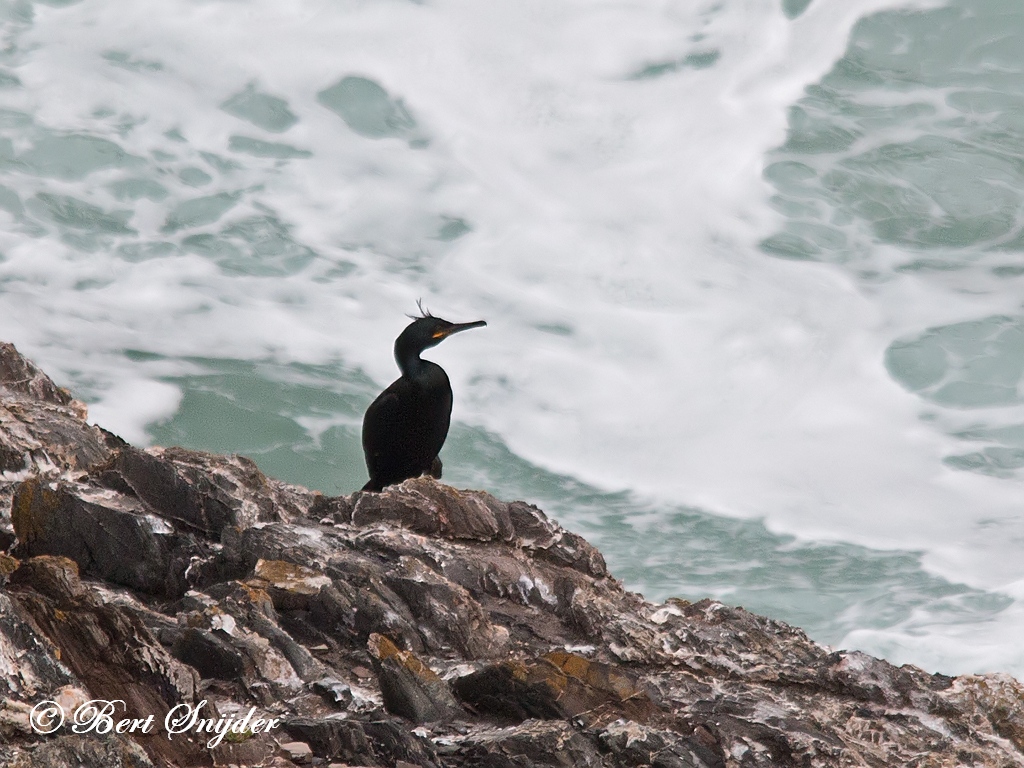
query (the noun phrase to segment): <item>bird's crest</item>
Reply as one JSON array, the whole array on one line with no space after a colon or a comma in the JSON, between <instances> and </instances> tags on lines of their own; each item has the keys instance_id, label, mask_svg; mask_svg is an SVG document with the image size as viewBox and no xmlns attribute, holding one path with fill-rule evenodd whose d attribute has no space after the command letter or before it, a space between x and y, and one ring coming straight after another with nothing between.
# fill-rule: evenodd
<instances>
[{"instance_id":1,"label":"bird's crest","mask_svg":"<svg viewBox=\"0 0 1024 768\"><path fill-rule=\"evenodd\" d=\"M423 306L423 302L422 298L417 300L417 306L420 312L420 316L412 315L408 315L406 316L414 320L418 319L433 318L434 316Z\"/></svg>"}]
</instances>

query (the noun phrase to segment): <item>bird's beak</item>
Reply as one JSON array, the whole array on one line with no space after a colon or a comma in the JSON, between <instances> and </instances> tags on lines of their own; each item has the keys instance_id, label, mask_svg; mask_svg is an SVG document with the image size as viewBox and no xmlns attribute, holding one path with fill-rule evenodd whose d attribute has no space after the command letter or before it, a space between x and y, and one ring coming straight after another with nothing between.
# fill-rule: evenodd
<instances>
[{"instance_id":1,"label":"bird's beak","mask_svg":"<svg viewBox=\"0 0 1024 768\"><path fill-rule=\"evenodd\" d=\"M445 330L439 331L434 334L434 338L438 338L442 339L459 332L473 328L481 327L487 325L486 321L481 320L467 323L459 323L453 324Z\"/></svg>"}]
</instances>

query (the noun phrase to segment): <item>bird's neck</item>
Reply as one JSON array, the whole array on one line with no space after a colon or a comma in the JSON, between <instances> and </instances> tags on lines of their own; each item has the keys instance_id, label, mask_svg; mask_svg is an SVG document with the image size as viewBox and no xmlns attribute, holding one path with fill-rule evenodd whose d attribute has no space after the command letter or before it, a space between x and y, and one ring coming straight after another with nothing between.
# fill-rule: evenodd
<instances>
[{"instance_id":1,"label":"bird's neck","mask_svg":"<svg viewBox=\"0 0 1024 768\"><path fill-rule=\"evenodd\" d=\"M394 351L395 359L402 374L405 378L415 378L425 370L426 366L426 362L420 358L421 349L406 346L400 337L396 342Z\"/></svg>"}]
</instances>

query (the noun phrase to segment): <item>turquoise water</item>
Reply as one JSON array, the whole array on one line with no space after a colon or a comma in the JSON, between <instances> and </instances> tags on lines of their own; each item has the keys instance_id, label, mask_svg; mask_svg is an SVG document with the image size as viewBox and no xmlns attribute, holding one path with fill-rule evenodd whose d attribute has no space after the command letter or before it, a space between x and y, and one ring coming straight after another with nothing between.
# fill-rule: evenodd
<instances>
[{"instance_id":1,"label":"turquoise water","mask_svg":"<svg viewBox=\"0 0 1024 768\"><path fill-rule=\"evenodd\" d=\"M486 318L488 328L451 339L428 355L447 368L456 391L455 422L443 454L446 482L533 502L601 547L615 575L652 599L711 596L798 624L820 641L946 672L1024 671L1018 637L1024 626L1024 518L1018 504L1024 456L1024 245L1024 23L1024 10L1000 0L909 5L860 0L839 7L816 0L686 3L404 2L170 0L152 8L122 0L0 2L0 332L88 402L93 420L139 444L174 444L252 456L268 474L332 493L350 493L366 480L358 438L362 412L396 374L390 346L421 297L433 313L457 321Z\"/></svg>"}]
</instances>

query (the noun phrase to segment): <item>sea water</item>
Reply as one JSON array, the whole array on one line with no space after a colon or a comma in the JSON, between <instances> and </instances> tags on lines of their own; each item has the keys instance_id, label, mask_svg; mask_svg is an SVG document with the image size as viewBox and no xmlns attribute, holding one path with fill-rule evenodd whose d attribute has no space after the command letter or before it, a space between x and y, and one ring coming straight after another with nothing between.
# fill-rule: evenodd
<instances>
[{"instance_id":1,"label":"sea water","mask_svg":"<svg viewBox=\"0 0 1024 768\"><path fill-rule=\"evenodd\" d=\"M889 0L518 0L277 0L0 0L0 333L90 405L91 419L137 444L174 444L251 456L268 474L335 494L352 492L366 481L358 437L362 412L397 372L390 349L417 303L452 321L486 319L489 326L448 340L427 355L447 368L455 390L454 423L443 455L446 481L532 502L603 549L614 575L652 599L712 597L797 624L819 641L949 673L1003 671L1024 675L1024 518L1021 481L1024 460L1024 7L1014 0L896 3Z\"/></svg>"}]
</instances>

